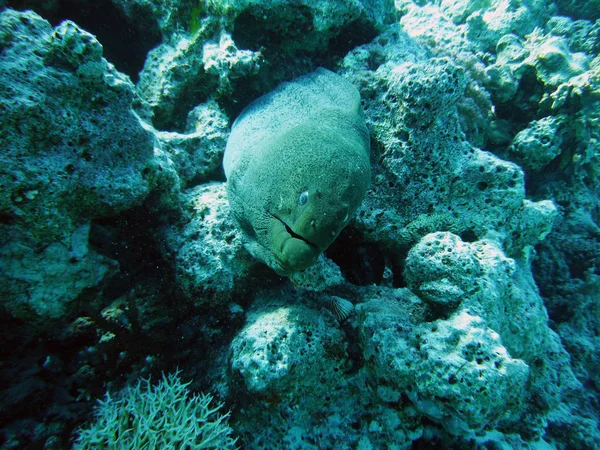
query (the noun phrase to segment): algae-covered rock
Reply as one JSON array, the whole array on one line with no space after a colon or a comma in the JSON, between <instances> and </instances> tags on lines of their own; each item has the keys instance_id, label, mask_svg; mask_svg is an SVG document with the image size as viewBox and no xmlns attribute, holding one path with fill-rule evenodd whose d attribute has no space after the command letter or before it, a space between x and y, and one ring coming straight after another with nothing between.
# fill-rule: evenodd
<instances>
[{"instance_id":1,"label":"algae-covered rock","mask_svg":"<svg viewBox=\"0 0 600 450\"><path fill-rule=\"evenodd\" d=\"M377 449L388 444L391 438L398 448L410 448L412 442L424 434L419 413L408 403L397 409L400 398L397 392L387 391L383 385L375 393L369 374L356 365L352 347L345 337L345 332L333 317L321 312L324 298L318 295L310 300L305 296L279 290L261 290L256 296L245 325L236 335L231 346L229 377L233 396L239 398L243 395L247 400L239 411L236 426L242 440L252 447L280 449L325 447L338 450L353 446ZM393 302L403 295L373 288L363 292L365 298L376 299L387 297ZM418 300L414 309L419 312Z\"/></svg>"},{"instance_id":2,"label":"algae-covered rock","mask_svg":"<svg viewBox=\"0 0 600 450\"><path fill-rule=\"evenodd\" d=\"M406 63L392 67L389 74L382 70L375 73L375 80L379 75L383 80L373 81L387 86L387 90L380 94L380 101L387 107L388 115L380 118L381 112L367 108L367 121L374 126L376 141L381 149L381 157L375 173L373 186L357 216L357 225L372 241L383 242L392 247L408 246L426 234L438 230L451 231L456 234L469 232L478 237L492 231L502 240L510 233L512 224L509 219L523 215L525 206L524 173L516 164L502 160L493 154L474 147L466 140L458 118L458 100L466 87L465 72L444 57L421 63Z\"/></svg>"},{"instance_id":3,"label":"algae-covered rock","mask_svg":"<svg viewBox=\"0 0 600 450\"><path fill-rule=\"evenodd\" d=\"M0 248L0 262L2 266L0 293L3 299L2 306L14 317L47 325L54 321L64 321L73 307L74 300L87 289L99 286L107 278L118 270L118 262L102 255L90 248L89 241L90 224L85 224L74 230L70 238L50 243L41 250L35 250L35 243L16 233L12 235L17 239L4 243Z\"/></svg>"},{"instance_id":4,"label":"algae-covered rock","mask_svg":"<svg viewBox=\"0 0 600 450\"><path fill-rule=\"evenodd\" d=\"M69 314L72 301L86 289L98 286L116 267L116 262L100 255L88 245L90 222L97 217L113 215L140 204L149 192L151 185L152 136L141 125L130 107L135 97L133 84L102 57L102 47L95 37L67 20L52 30L50 24L32 12L19 13L9 9L0 12L0 100L3 109L0 120L3 148L0 158L0 208L3 217L0 227L0 251L2 264L3 306L17 316L26 319L60 319Z\"/></svg>"},{"instance_id":5,"label":"algae-covered rock","mask_svg":"<svg viewBox=\"0 0 600 450\"><path fill-rule=\"evenodd\" d=\"M455 386L457 380L453 375L464 363L468 369L465 380L472 376L479 380L485 370L490 369L488 386L499 383L498 389L513 393L516 388L521 396L534 395L549 408L557 406L564 395L578 385L568 364L568 356L561 346L555 333L548 328L543 302L532 282L530 270L526 264L506 257L494 241L463 242L459 237L447 232L427 235L411 249L406 260L405 277L409 286L430 308L418 315L414 306L419 304L419 300L406 295L401 304L368 302L358 305L359 331L366 361L378 384L390 392L407 394L420 412L437 421L452 434L466 435L490 422L516 425L521 420L533 421L526 426L527 433L540 434L542 426L534 420L541 411L532 410L518 397L511 397L513 405L505 410L501 398L481 387L475 388L467 403L460 405L464 397L456 392L476 385L476 381L465 381L465 386ZM455 358L445 346L481 349L481 356L464 356L465 360L452 367ZM494 361L491 348L497 348L503 362L484 368L488 361ZM509 360L510 374L497 369ZM532 387L526 383L530 372L536 378ZM438 373L430 382L424 373ZM423 319L432 317L438 319L425 325ZM441 329L447 330L447 334L437 335Z\"/></svg>"},{"instance_id":6,"label":"algae-covered rock","mask_svg":"<svg viewBox=\"0 0 600 450\"><path fill-rule=\"evenodd\" d=\"M211 101L197 106L190 111L187 118L185 131L177 132L158 131L146 123L145 127L153 133L156 139L155 156L160 156L161 162L157 164L164 173L157 178L157 184L162 183L162 192L171 189L185 189L198 183L213 180L221 175L221 164L227 138L229 134L229 121L223 110L215 102Z\"/></svg>"},{"instance_id":7,"label":"algae-covered rock","mask_svg":"<svg viewBox=\"0 0 600 450\"><path fill-rule=\"evenodd\" d=\"M509 149L511 156L521 163L527 168L536 170L541 168L548 164L561 153L562 136L560 130L561 119L551 116L530 123L528 127L517 134L513 140Z\"/></svg>"},{"instance_id":8,"label":"algae-covered rock","mask_svg":"<svg viewBox=\"0 0 600 450\"><path fill-rule=\"evenodd\" d=\"M281 448L277 443L288 439L294 432L294 427L305 428L311 424L316 426L311 416L323 414L331 408L331 402L337 403L336 389L346 390L344 377L340 375L347 369L348 357L345 343L341 330L330 326L317 312L302 305L289 305L285 300L267 297L258 300L247 316L247 323L232 341L230 367L236 390L255 399L254 403L248 405L243 418L244 427L252 426L255 443ZM269 437L276 431L272 429L255 430L253 424L266 420L278 410L287 410L291 405L300 404L304 405L294 414L294 420L288 423L280 418L276 419L277 425L283 428L280 439Z\"/></svg>"},{"instance_id":9,"label":"algae-covered rock","mask_svg":"<svg viewBox=\"0 0 600 450\"><path fill-rule=\"evenodd\" d=\"M462 299L469 296L478 289L477 281L482 273L481 267L468 243L463 243L458 236L448 233L435 233L426 236L416 245L411 248L406 260L405 275L409 287L422 298L436 306L447 310L456 307Z\"/></svg>"},{"instance_id":10,"label":"algae-covered rock","mask_svg":"<svg viewBox=\"0 0 600 450\"><path fill-rule=\"evenodd\" d=\"M551 87L555 87L584 72L589 68L589 64L587 56L582 53L575 53L571 52L566 41L561 38L550 36L542 36L537 33L532 33L528 38L527 44L530 50L530 60L536 70L538 79L546 86Z\"/></svg>"},{"instance_id":11,"label":"algae-covered rock","mask_svg":"<svg viewBox=\"0 0 600 450\"><path fill-rule=\"evenodd\" d=\"M415 378L415 385L409 387L409 396L419 410L434 420L439 421L451 434L462 434L481 429L491 421L504 420L509 416L516 418L525 406L524 398L530 369L523 361L512 358L504 347L498 334L486 327L481 319L463 312L446 321L434 322L418 329L414 337L420 356L413 367Z\"/></svg>"},{"instance_id":12,"label":"algae-covered rock","mask_svg":"<svg viewBox=\"0 0 600 450\"><path fill-rule=\"evenodd\" d=\"M185 211L179 223L164 227L162 234L164 238L164 254L173 256L175 275L179 288L185 296L197 305L209 302L214 307L225 304L231 301L236 290L244 289L251 271L256 264L247 254L242 245L241 238L229 216L229 209L224 183L211 183L192 188L182 194L182 205Z\"/></svg>"},{"instance_id":13,"label":"algae-covered rock","mask_svg":"<svg viewBox=\"0 0 600 450\"><path fill-rule=\"evenodd\" d=\"M2 14L2 47L0 75L3 81L0 93L5 109L1 118L5 150L1 153L2 163L0 206L7 218L4 222L21 222L35 240L46 241L69 235L78 220L115 213L140 203L150 190L148 167L152 158L152 135L144 130L130 107L135 97L133 84L102 58L102 46L94 37L71 22L65 22L53 30L47 22L31 12L21 13L6 9Z\"/></svg>"},{"instance_id":14,"label":"algae-covered rock","mask_svg":"<svg viewBox=\"0 0 600 450\"><path fill-rule=\"evenodd\" d=\"M284 393L283 386L294 387L294 392L287 392L287 395L301 395L303 388L310 388L313 394L316 386L321 384L324 393L328 388L323 384L335 383L337 378L336 369L345 362L341 358L345 356L344 342L337 329L328 327L319 316L306 308L278 305L253 314L249 313L247 320L248 324L240 333L232 344L232 354L231 367L235 376L239 377L249 393ZM330 346L334 346L331 352L326 350ZM337 344L339 349L334 351Z\"/></svg>"},{"instance_id":15,"label":"algae-covered rock","mask_svg":"<svg viewBox=\"0 0 600 450\"><path fill-rule=\"evenodd\" d=\"M140 76L138 91L143 100L139 112L158 129L171 131L182 130L189 106L215 97L239 113L239 97L246 102L259 94L270 91L279 83L318 68L306 55L312 55L314 61L326 61L332 55L332 48L341 57L354 42L355 36L365 43L394 18L393 3L388 0L381 2L354 0L340 0L334 5L327 1L301 1L292 3L285 1L230 0L215 2L172 2L155 4L142 0L131 2L116 2L132 22L136 22L140 9L145 12L144 17L152 17L152 26L157 23L164 41L150 52Z\"/></svg>"},{"instance_id":16,"label":"algae-covered rock","mask_svg":"<svg viewBox=\"0 0 600 450\"><path fill-rule=\"evenodd\" d=\"M192 107L209 99L231 94L235 80L256 74L263 59L258 51L239 50L228 35L224 34L212 41L208 41L201 35L195 35L190 38L179 37L181 42L165 43L155 48L149 53L144 69L141 73L137 89L142 101L138 107L139 114L156 128L163 131L182 131L186 126L186 119Z\"/></svg>"},{"instance_id":17,"label":"algae-covered rock","mask_svg":"<svg viewBox=\"0 0 600 450\"><path fill-rule=\"evenodd\" d=\"M367 363L382 394L388 392L384 398L391 399L394 391L399 399L401 394L408 395L418 411L444 426L451 434L466 435L489 424L512 417L513 422L525 408L524 396L526 391L529 370L527 364L510 356L497 333L486 327L483 319L472 316L465 312L455 314L447 320L440 320L425 324L418 324L418 316L406 316L403 306L417 303L404 293L402 303L391 300L372 300L359 307L359 327Z\"/></svg>"}]
</instances>

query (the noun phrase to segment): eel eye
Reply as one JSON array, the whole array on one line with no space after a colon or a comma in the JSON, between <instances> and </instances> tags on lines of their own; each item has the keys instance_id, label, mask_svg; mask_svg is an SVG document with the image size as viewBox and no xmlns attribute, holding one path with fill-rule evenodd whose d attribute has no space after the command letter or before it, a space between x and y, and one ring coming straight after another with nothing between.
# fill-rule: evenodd
<instances>
[{"instance_id":1,"label":"eel eye","mask_svg":"<svg viewBox=\"0 0 600 450\"><path fill-rule=\"evenodd\" d=\"M298 200L300 205L305 205L308 201L308 195L309 197L308 191L305 191L301 193Z\"/></svg>"}]
</instances>

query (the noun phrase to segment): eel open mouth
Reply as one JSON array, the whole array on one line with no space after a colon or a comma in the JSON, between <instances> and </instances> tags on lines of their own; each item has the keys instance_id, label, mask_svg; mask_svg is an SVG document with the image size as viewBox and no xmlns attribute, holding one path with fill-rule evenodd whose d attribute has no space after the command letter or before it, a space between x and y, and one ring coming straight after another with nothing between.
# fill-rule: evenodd
<instances>
[{"instance_id":1,"label":"eel open mouth","mask_svg":"<svg viewBox=\"0 0 600 450\"><path fill-rule=\"evenodd\" d=\"M284 226L287 232L294 238L301 240L307 244L318 249L319 247L302 236L294 232L290 226L284 221L278 217L273 214L269 212L270 215L277 220L281 222Z\"/></svg>"}]
</instances>

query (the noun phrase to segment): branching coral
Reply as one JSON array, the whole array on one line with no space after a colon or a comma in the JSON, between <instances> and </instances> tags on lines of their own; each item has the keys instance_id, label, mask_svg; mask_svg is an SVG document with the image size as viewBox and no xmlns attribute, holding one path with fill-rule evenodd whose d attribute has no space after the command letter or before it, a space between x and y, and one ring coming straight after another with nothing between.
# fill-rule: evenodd
<instances>
[{"instance_id":1,"label":"branching coral","mask_svg":"<svg viewBox=\"0 0 600 450\"><path fill-rule=\"evenodd\" d=\"M135 387L127 387L113 398L107 392L105 401L100 401L95 412L97 421L78 431L74 446L74 450L99 449L187 449L191 450L210 449L234 449L236 440L231 437L232 430L227 423L228 413L222 415L217 412L222 408L222 404L211 405L213 398L210 394L191 395L188 389L189 383L182 383L179 377L179 371L165 376L157 385L153 386L148 378L140 380Z\"/></svg>"}]
</instances>

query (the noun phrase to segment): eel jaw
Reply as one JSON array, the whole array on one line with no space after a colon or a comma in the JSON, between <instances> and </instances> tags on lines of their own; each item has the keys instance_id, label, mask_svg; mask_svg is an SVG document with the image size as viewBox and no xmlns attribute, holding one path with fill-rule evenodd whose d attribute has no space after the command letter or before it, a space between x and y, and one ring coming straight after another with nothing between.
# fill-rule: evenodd
<instances>
[{"instance_id":1,"label":"eel jaw","mask_svg":"<svg viewBox=\"0 0 600 450\"><path fill-rule=\"evenodd\" d=\"M285 228L287 233L293 238L298 239L315 248L315 249L320 251L318 246L302 236L294 232L290 226L284 221L275 215L270 213L269 213L273 218L277 220L283 224Z\"/></svg>"},{"instance_id":2,"label":"eel jaw","mask_svg":"<svg viewBox=\"0 0 600 450\"><path fill-rule=\"evenodd\" d=\"M269 215L279 223L282 227L281 231L285 233L286 237L280 240L278 244L271 251L280 268L275 270L280 274L287 275L300 270L304 270L314 264L321 252L320 248L302 236L294 232L286 222L269 212Z\"/></svg>"}]
</instances>

